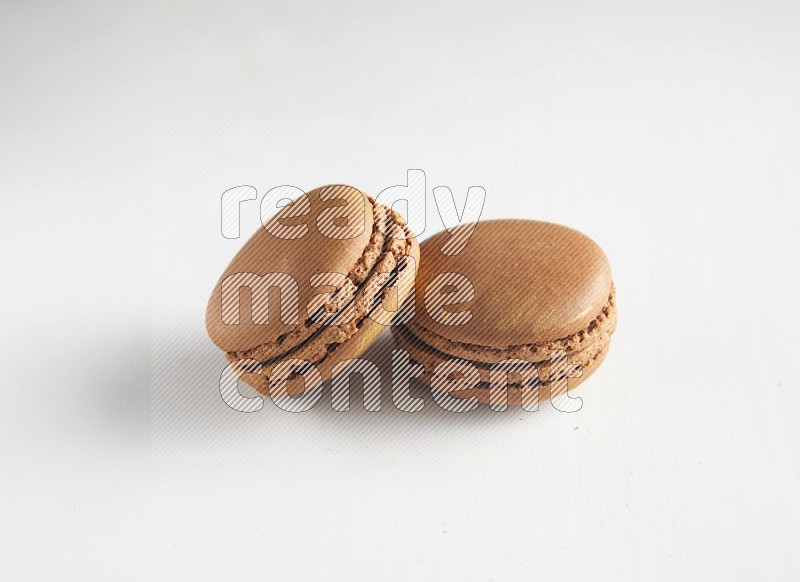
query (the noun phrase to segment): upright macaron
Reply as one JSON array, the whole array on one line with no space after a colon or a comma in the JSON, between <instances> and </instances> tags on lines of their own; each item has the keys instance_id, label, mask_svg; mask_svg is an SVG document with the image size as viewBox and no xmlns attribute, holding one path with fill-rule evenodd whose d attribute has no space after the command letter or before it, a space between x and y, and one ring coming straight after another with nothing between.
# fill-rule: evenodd
<instances>
[{"instance_id":1,"label":"upright macaron","mask_svg":"<svg viewBox=\"0 0 800 582\"><path fill-rule=\"evenodd\" d=\"M261 392L269 394L272 373L277 370L287 382L287 391L291 396L308 388L308 377L330 378L338 363L357 357L374 341L413 288L419 249L415 237L399 214L353 187L344 185L330 185L311 191L283 207L254 234L228 265L215 286L207 306L206 325L210 338L223 351L243 380ZM319 371L319 375L303 376L312 365Z\"/></svg>"},{"instance_id":2,"label":"upright macaron","mask_svg":"<svg viewBox=\"0 0 800 582\"><path fill-rule=\"evenodd\" d=\"M495 220L478 223L466 246L458 253L451 255L447 243L452 235L445 230L422 243L420 266L417 278L417 306L411 322L391 328L399 347L407 350L412 360L425 366L422 381L455 397L465 398L476 397L479 402L488 404L493 369L507 369L508 403L518 404L524 401L524 388L534 386L539 390L539 400L558 379L566 387L576 386L595 371L607 353L616 324L615 292L609 262L604 252L593 240L576 230L551 223L525 220ZM451 375L451 362L470 362L478 372L467 384L462 371ZM524 373L523 361L536 374Z\"/></svg>"}]
</instances>

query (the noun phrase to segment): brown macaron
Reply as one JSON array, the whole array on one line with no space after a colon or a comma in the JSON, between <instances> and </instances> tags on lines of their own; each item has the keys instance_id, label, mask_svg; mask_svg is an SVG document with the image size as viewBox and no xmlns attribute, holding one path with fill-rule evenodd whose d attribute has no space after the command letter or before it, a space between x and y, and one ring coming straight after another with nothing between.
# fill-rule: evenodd
<instances>
[{"instance_id":1,"label":"brown macaron","mask_svg":"<svg viewBox=\"0 0 800 582\"><path fill-rule=\"evenodd\" d=\"M525 220L495 220L478 223L466 246L457 254L449 256L446 244L451 235L446 231L433 236L421 244L421 259L417 280L417 303L414 317L409 323L391 328L398 346L408 351L412 360L424 365L425 371L420 379L433 388L459 398L476 397L480 403L489 404L490 381L499 377L492 369L507 369L508 405L523 404L531 386L538 390L538 401L549 397L551 388L559 392L578 385L595 371L607 353L616 322L615 292L608 258L595 242L578 231L555 224ZM471 363L479 374L452 373L454 361Z\"/></svg>"},{"instance_id":2,"label":"brown macaron","mask_svg":"<svg viewBox=\"0 0 800 582\"><path fill-rule=\"evenodd\" d=\"M311 191L284 207L250 238L224 271L213 291L207 307L206 323L209 336L226 354L240 378L263 393L270 394L271 373L279 370L288 394L294 396L309 388L309 378L329 379L337 363L358 357L374 341L413 288L419 250L416 239L400 215L349 185L330 185ZM305 375L313 363L320 374Z\"/></svg>"}]
</instances>

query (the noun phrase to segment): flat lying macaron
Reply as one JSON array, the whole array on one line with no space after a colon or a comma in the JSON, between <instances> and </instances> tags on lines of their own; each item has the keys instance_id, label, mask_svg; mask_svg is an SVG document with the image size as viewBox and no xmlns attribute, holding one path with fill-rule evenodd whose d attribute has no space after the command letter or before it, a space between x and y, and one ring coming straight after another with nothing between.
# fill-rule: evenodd
<instances>
[{"instance_id":1,"label":"flat lying macaron","mask_svg":"<svg viewBox=\"0 0 800 582\"><path fill-rule=\"evenodd\" d=\"M420 247L401 215L351 186L333 185L313 190L284 207L258 230L233 259L220 278L209 301L206 316L207 330L214 343L225 352L241 379L265 394L270 394L270 375L277 369L287 381L285 385L290 396L311 388L303 375L313 364L323 381L330 378L336 364L359 356L376 338L413 288Z\"/></svg>"},{"instance_id":2,"label":"flat lying macaron","mask_svg":"<svg viewBox=\"0 0 800 582\"><path fill-rule=\"evenodd\" d=\"M497 370L503 370L508 390L508 404L521 404L532 387L537 387L539 400L548 397L550 388L576 386L594 372L605 357L616 322L615 294L609 263L603 251L594 241L577 231L560 225L529 220L496 220L478 223L466 246L457 254L448 256L446 243L451 236L446 230L421 244L421 260L417 280L417 306L411 322L391 328L398 346L408 351L411 359L423 365L426 370L420 379L433 388L459 398L476 397L479 402L488 405L491 380L499 378ZM478 374L464 373L463 365L455 374L452 362L470 362Z\"/></svg>"}]
</instances>

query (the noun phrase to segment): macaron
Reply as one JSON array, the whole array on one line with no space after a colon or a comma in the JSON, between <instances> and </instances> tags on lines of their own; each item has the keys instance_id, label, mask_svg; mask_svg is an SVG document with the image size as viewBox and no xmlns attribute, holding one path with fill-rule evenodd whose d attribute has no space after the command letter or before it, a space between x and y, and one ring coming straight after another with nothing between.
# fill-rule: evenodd
<instances>
[{"instance_id":1,"label":"macaron","mask_svg":"<svg viewBox=\"0 0 800 582\"><path fill-rule=\"evenodd\" d=\"M412 291L419 255L418 243L402 216L352 186L330 185L310 191L284 206L251 237L226 268L213 289L206 311L206 327L211 340L223 351L241 379L264 394L270 394L271 374L279 369L288 395L295 395L309 389L309 378L329 379L338 364L360 356L377 337ZM313 366L320 374L305 374Z\"/></svg>"},{"instance_id":2,"label":"macaron","mask_svg":"<svg viewBox=\"0 0 800 582\"><path fill-rule=\"evenodd\" d=\"M573 229L556 224L527 220L493 220L478 223L465 247L453 255L448 240L460 234L443 231L423 242L416 287L417 307L411 321L391 328L398 347L407 351L411 360L425 367L420 379L434 389L456 398L472 398L489 405L492 381L504 377L508 405L522 404L535 387L539 402L558 386L561 392L584 382L598 367L607 354L616 323L616 300L609 262L603 250L592 239ZM502 377L496 370L506 370Z\"/></svg>"}]
</instances>

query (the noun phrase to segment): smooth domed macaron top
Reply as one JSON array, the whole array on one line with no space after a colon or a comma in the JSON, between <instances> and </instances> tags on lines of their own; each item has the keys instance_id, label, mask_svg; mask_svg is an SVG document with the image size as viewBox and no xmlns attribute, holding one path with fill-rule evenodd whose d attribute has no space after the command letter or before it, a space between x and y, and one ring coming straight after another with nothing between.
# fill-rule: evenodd
<instances>
[{"instance_id":1,"label":"smooth domed macaron top","mask_svg":"<svg viewBox=\"0 0 800 582\"><path fill-rule=\"evenodd\" d=\"M373 231L373 204L367 196L354 187L337 185L323 187L309 192L283 208L252 236L227 267L215 287L207 307L206 322L208 333L218 347L228 352L249 350L265 343L276 341L284 334L305 324L309 317L307 306L314 296L334 288L312 286L311 276L321 273L337 273L347 276L365 252ZM269 302L256 290L240 289L239 282L248 281L257 285L256 277L270 276L272 283L280 283L288 290L285 297L274 289L269 290ZM224 307L222 288L225 281L229 282L226 303ZM268 308L266 322L262 307L266 304ZM253 313L254 296L257 304L257 313ZM238 306L238 322L235 312Z\"/></svg>"},{"instance_id":2,"label":"smooth domed macaron top","mask_svg":"<svg viewBox=\"0 0 800 582\"><path fill-rule=\"evenodd\" d=\"M417 281L417 305L412 327L418 325L453 341L492 347L538 343L566 337L586 328L608 302L612 283L610 265L602 249L590 238L573 229L550 223L525 220L492 220L478 223L467 245L455 256L447 256L440 250L451 236L446 230L435 235L420 245L421 258ZM444 309L453 313L468 307L472 317L462 325L443 324L441 315L436 319L436 296L458 298L463 288L454 278L442 273L459 273L468 279L475 291L472 301ZM453 280L455 287L439 284ZM427 288L428 296L422 297ZM433 283L439 275L439 283Z\"/></svg>"}]
</instances>

